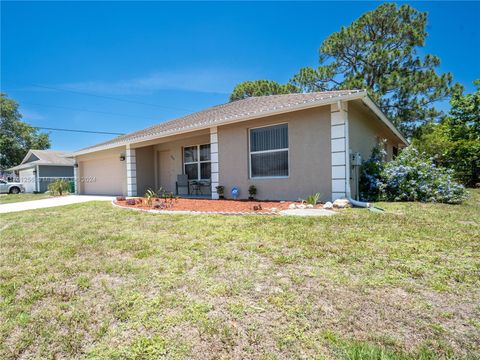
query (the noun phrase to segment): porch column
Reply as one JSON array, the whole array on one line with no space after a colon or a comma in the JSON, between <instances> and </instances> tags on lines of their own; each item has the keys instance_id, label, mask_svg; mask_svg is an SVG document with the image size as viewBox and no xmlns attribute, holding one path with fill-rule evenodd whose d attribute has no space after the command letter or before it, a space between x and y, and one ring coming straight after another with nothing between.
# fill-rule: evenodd
<instances>
[{"instance_id":1,"label":"porch column","mask_svg":"<svg viewBox=\"0 0 480 360\"><path fill-rule=\"evenodd\" d=\"M210 127L210 134L211 168L211 199L218 199L219 197L216 188L219 184L219 176L218 147L218 136L217 127Z\"/></svg>"},{"instance_id":2,"label":"porch column","mask_svg":"<svg viewBox=\"0 0 480 360\"><path fill-rule=\"evenodd\" d=\"M74 160L74 166L73 171L74 169L74 175L74 194L77 195L79 194L79 179L78 172L79 174L78 167L79 166L76 160L75 158Z\"/></svg>"},{"instance_id":3,"label":"porch column","mask_svg":"<svg viewBox=\"0 0 480 360\"><path fill-rule=\"evenodd\" d=\"M344 102L339 102L331 105L331 162L332 184L332 201L346 197L347 190L346 187L348 183L347 178L349 172L347 168L347 156L349 156L348 143L348 103Z\"/></svg>"},{"instance_id":4,"label":"porch column","mask_svg":"<svg viewBox=\"0 0 480 360\"><path fill-rule=\"evenodd\" d=\"M40 166L36 165L35 170L35 178L36 184L35 186L36 190L34 191L39 192L40 192L40 177L39 167Z\"/></svg>"},{"instance_id":5,"label":"porch column","mask_svg":"<svg viewBox=\"0 0 480 360\"><path fill-rule=\"evenodd\" d=\"M137 192L136 171L136 158L135 149L130 149L130 145L127 145L126 150L126 156L127 178L127 196L137 196Z\"/></svg>"}]
</instances>

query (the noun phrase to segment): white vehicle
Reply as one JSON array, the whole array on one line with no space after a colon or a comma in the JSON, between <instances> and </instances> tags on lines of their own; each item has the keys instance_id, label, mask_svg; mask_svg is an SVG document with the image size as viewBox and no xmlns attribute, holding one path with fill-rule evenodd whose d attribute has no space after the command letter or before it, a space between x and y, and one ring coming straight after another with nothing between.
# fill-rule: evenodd
<instances>
[{"instance_id":1,"label":"white vehicle","mask_svg":"<svg viewBox=\"0 0 480 360\"><path fill-rule=\"evenodd\" d=\"M21 183L15 182L8 182L4 180L0 180L0 193L4 193L17 194L22 192L26 192L24 187Z\"/></svg>"}]
</instances>

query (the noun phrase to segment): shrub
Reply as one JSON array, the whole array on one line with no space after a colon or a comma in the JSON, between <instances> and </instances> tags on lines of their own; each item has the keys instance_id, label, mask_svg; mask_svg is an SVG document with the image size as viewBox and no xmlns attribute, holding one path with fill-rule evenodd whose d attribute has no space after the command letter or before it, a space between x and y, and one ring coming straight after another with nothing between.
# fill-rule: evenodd
<instances>
[{"instance_id":1,"label":"shrub","mask_svg":"<svg viewBox=\"0 0 480 360\"><path fill-rule=\"evenodd\" d=\"M378 181L385 166L385 157L384 142L380 141L372 150L372 153L369 159L363 162L360 176L359 185L360 197L365 200L370 201L375 201L379 199L380 191Z\"/></svg>"},{"instance_id":2,"label":"shrub","mask_svg":"<svg viewBox=\"0 0 480 360\"><path fill-rule=\"evenodd\" d=\"M224 190L225 190L224 186L218 185L220 186L216 186L216 189L217 193L221 199L224 198Z\"/></svg>"},{"instance_id":3,"label":"shrub","mask_svg":"<svg viewBox=\"0 0 480 360\"><path fill-rule=\"evenodd\" d=\"M116 201L124 201L127 199L123 196L117 196L116 199Z\"/></svg>"},{"instance_id":4,"label":"shrub","mask_svg":"<svg viewBox=\"0 0 480 360\"><path fill-rule=\"evenodd\" d=\"M434 202L449 203L453 204L460 203L466 198L466 191L463 185L458 184L454 179L454 174L453 170L437 167L429 157L412 147L409 147L401 152L401 154L394 160L386 164L378 180L378 184L381 199L393 201L411 201Z\"/></svg>"},{"instance_id":5,"label":"shrub","mask_svg":"<svg viewBox=\"0 0 480 360\"><path fill-rule=\"evenodd\" d=\"M69 188L69 184L68 181L61 179L57 179L48 185L48 190L50 194L54 196L58 195L62 196L64 193L68 193Z\"/></svg>"},{"instance_id":6,"label":"shrub","mask_svg":"<svg viewBox=\"0 0 480 360\"><path fill-rule=\"evenodd\" d=\"M132 206L136 205L137 201L136 203L136 199L126 199L126 204L130 206Z\"/></svg>"},{"instance_id":7,"label":"shrub","mask_svg":"<svg viewBox=\"0 0 480 360\"><path fill-rule=\"evenodd\" d=\"M254 199L254 198L257 193L257 188L253 185L251 185L248 190L249 196L250 199Z\"/></svg>"},{"instance_id":8,"label":"shrub","mask_svg":"<svg viewBox=\"0 0 480 360\"><path fill-rule=\"evenodd\" d=\"M314 194L309 196L305 199L305 203L312 205L316 205L318 202L321 195L320 193L316 193Z\"/></svg>"}]
</instances>

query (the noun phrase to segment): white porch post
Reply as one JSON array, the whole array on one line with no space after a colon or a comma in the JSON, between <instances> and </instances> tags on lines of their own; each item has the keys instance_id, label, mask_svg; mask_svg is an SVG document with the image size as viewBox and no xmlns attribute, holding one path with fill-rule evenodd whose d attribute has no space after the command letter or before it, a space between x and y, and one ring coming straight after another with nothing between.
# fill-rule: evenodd
<instances>
[{"instance_id":1,"label":"white porch post","mask_svg":"<svg viewBox=\"0 0 480 360\"><path fill-rule=\"evenodd\" d=\"M127 145L126 150L126 157L127 179L127 196L137 196L137 192L136 171L136 160L135 149L130 149L130 145Z\"/></svg>"},{"instance_id":2,"label":"white porch post","mask_svg":"<svg viewBox=\"0 0 480 360\"><path fill-rule=\"evenodd\" d=\"M35 186L36 190L34 191L39 192L40 192L40 178L39 167L40 166L36 165L35 170L35 178L36 184Z\"/></svg>"},{"instance_id":3,"label":"white porch post","mask_svg":"<svg viewBox=\"0 0 480 360\"><path fill-rule=\"evenodd\" d=\"M348 102L340 102L331 105L331 154L332 192L331 196L333 201L340 198L345 198L348 192L346 187L349 182L347 179L349 172L347 168L348 165L347 156L349 156L348 143Z\"/></svg>"},{"instance_id":4,"label":"white porch post","mask_svg":"<svg viewBox=\"0 0 480 360\"><path fill-rule=\"evenodd\" d=\"M218 150L219 152L218 145L218 136L217 127L210 127L210 140L211 162L211 199L218 199L219 197L216 188L219 184L219 167Z\"/></svg>"},{"instance_id":5,"label":"white porch post","mask_svg":"<svg viewBox=\"0 0 480 360\"><path fill-rule=\"evenodd\" d=\"M79 176L78 166L79 166L75 158L74 159L74 194L77 195L79 194Z\"/></svg>"}]
</instances>

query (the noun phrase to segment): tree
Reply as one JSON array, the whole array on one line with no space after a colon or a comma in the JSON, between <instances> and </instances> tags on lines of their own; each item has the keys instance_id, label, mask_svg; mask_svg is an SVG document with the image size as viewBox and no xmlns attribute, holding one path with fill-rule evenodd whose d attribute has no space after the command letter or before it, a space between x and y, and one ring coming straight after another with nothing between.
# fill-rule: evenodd
<instances>
[{"instance_id":1,"label":"tree","mask_svg":"<svg viewBox=\"0 0 480 360\"><path fill-rule=\"evenodd\" d=\"M248 97L281 94L296 93L301 90L292 84L280 84L274 81L268 80L256 80L254 81L246 81L239 84L235 87L230 97L230 101L240 100Z\"/></svg>"},{"instance_id":2,"label":"tree","mask_svg":"<svg viewBox=\"0 0 480 360\"><path fill-rule=\"evenodd\" d=\"M321 44L319 51L319 67L315 69L308 67L303 68L292 78L291 83L306 92L345 89L366 89L384 112L409 136L418 125L433 119L438 120L440 113L433 107L434 103L450 96L460 85L454 84L450 73L438 75L435 69L440 63L439 58L433 55L419 56L417 50L425 45L427 14L420 12L408 5L397 6L391 3L379 5L375 10L364 14L350 25L331 35Z\"/></svg>"},{"instance_id":3,"label":"tree","mask_svg":"<svg viewBox=\"0 0 480 360\"><path fill-rule=\"evenodd\" d=\"M21 120L22 116L19 111L19 106L17 102L7 97L6 94L0 93L0 169L5 169L19 164L27 153L29 149L46 149L50 148L50 142L48 134L40 133L33 127Z\"/></svg>"},{"instance_id":4,"label":"tree","mask_svg":"<svg viewBox=\"0 0 480 360\"><path fill-rule=\"evenodd\" d=\"M462 91L456 91L453 95L450 101L451 109L448 116L444 117L440 123L436 124L427 124L420 128L418 135L413 141L413 145L433 157L438 165L445 166L455 170L456 177L465 184L470 186L474 186L479 182L480 170L480 79L473 83L478 87L474 93L464 95Z\"/></svg>"}]
</instances>

